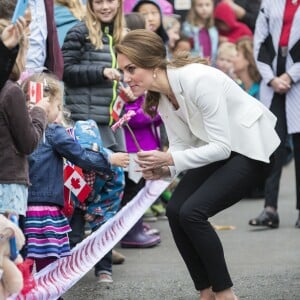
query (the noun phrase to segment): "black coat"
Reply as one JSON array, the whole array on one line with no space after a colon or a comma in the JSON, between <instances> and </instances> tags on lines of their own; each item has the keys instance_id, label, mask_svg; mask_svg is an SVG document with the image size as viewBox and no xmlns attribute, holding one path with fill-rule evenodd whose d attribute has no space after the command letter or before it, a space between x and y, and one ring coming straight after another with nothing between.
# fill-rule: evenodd
<instances>
[{"instance_id":1,"label":"black coat","mask_svg":"<svg viewBox=\"0 0 300 300\"><path fill-rule=\"evenodd\" d=\"M18 52L18 47L11 49L6 48L0 38L0 90L1 90L10 75L16 59Z\"/></svg>"},{"instance_id":2,"label":"black coat","mask_svg":"<svg viewBox=\"0 0 300 300\"><path fill-rule=\"evenodd\" d=\"M65 91L66 95L65 100L66 106L71 112L71 117L74 121L91 119L95 120L98 124L107 125L112 124L112 118L110 112L111 106L116 99L117 91L116 83L106 79L103 75L104 68L116 68L116 62L115 54L113 50L112 36L108 34L103 34L103 49L95 49L88 38L88 30L84 22L81 22L69 30L65 38L62 50L64 61L64 72L63 79L65 83Z\"/></svg>"}]
</instances>

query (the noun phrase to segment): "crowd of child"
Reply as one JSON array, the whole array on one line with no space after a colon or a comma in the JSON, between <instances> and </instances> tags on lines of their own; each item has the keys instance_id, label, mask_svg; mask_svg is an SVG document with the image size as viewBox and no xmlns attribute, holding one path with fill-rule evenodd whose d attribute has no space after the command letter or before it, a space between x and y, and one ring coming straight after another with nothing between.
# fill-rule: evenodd
<instances>
[{"instance_id":1,"label":"crowd of child","mask_svg":"<svg viewBox=\"0 0 300 300\"><path fill-rule=\"evenodd\" d=\"M143 112L144 96L135 99L129 86L124 85L122 74L118 69L114 47L131 30L145 28L158 34L166 46L168 59L188 50L193 56L205 57L212 66L221 70L233 79L245 90L260 101L260 83L262 78L257 67L253 43L257 34L266 29L254 28L261 1L243 1L244 5L232 0L191 0L190 8L182 11L175 9L172 3L165 0L67 0L30 0L25 18L20 17L16 24L10 23L17 1L0 0L0 131L1 166L0 177L0 213L17 214L26 239L26 245L23 254L34 259L37 272L58 258L70 255L71 248L84 239L86 223L94 231L131 200L145 184L145 180L135 170L134 159L139 150L125 127L113 132L110 127L124 111L133 110L137 113L129 123L142 150L162 149L167 152L168 146L164 125L159 115L151 118ZM170 197L169 193L164 193L145 213L144 218L139 220L120 242L121 247L142 248L158 245L161 241L158 231L145 222L165 218L165 207ZM75 208L72 216L68 218L61 212L64 205L64 167L73 164L82 169L82 177L92 188L84 203L72 195ZM111 251L95 265L95 275L101 283L112 283L112 265L117 253ZM31 95L34 84L42 87L42 98L33 104ZM266 214L250 221L250 225L268 225L269 218L274 217ZM264 186L249 192L249 197L264 197ZM115 108L121 93L125 99L122 109ZM68 110L72 124L67 126L62 117ZM96 134L97 139L83 135L91 131ZM76 132L72 135L68 134L66 128L71 126ZM119 263L125 260L118 252ZM291 144L285 141L287 150L291 149ZM249 15L249 2L254 5ZM296 225L300 229L300 219Z\"/></svg>"}]
</instances>

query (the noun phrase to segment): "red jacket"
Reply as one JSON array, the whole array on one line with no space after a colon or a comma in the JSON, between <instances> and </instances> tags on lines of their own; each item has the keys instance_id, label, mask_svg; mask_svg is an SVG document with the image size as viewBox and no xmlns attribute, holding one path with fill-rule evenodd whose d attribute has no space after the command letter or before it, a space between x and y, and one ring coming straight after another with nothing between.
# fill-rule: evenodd
<instances>
[{"instance_id":1,"label":"red jacket","mask_svg":"<svg viewBox=\"0 0 300 300\"><path fill-rule=\"evenodd\" d=\"M218 29L220 36L228 37L227 38L230 43L231 42L235 43L236 41L242 37L248 36L249 37L253 37L253 34L249 27L243 23L238 21L230 5L224 2L220 2L215 8L214 16L215 20L219 20L224 22L229 27L229 31L222 31Z\"/></svg>"}]
</instances>

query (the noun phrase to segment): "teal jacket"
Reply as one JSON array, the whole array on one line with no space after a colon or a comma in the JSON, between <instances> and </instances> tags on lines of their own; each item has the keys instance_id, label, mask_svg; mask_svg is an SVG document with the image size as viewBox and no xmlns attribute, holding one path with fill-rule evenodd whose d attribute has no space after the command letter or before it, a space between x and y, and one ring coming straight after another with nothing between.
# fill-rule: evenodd
<instances>
[{"instance_id":1,"label":"teal jacket","mask_svg":"<svg viewBox=\"0 0 300 300\"><path fill-rule=\"evenodd\" d=\"M57 30L59 42L60 47L62 47L64 40L65 37L68 31L80 21L71 13L71 11L66 7L55 3L54 8L54 14L55 22Z\"/></svg>"}]
</instances>

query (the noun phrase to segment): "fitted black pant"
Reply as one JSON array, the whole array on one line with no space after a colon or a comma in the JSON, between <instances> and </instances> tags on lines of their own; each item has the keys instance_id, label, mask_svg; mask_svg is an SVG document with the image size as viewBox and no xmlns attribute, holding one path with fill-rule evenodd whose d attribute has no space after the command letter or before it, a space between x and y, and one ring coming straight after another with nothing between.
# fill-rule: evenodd
<instances>
[{"instance_id":1,"label":"fitted black pant","mask_svg":"<svg viewBox=\"0 0 300 300\"><path fill-rule=\"evenodd\" d=\"M288 134L287 129L287 125L285 107L285 95L280 95L275 93L272 102L270 109L277 117L277 121L275 129L281 141L279 146L274 153L274 162L269 176L266 180L265 185L265 207L270 206L277 209L278 205L278 197L280 184L280 180L283 166L285 162L286 156L286 142ZM296 183L296 208L300 211L300 133L294 133L296 134L291 134L293 146L294 161L295 165Z\"/></svg>"},{"instance_id":2,"label":"fitted black pant","mask_svg":"<svg viewBox=\"0 0 300 300\"><path fill-rule=\"evenodd\" d=\"M282 94L274 93L271 104L270 109L277 118L277 121L275 129L281 141L279 146L274 153L274 162L269 176L266 180L265 185L265 207L270 206L277 209L278 205L278 198L280 182L281 175L283 166L285 162L286 156L286 148L285 144L287 139L288 133L287 127L286 108L286 95ZM291 134L292 138L294 158L295 165L296 183L296 208L300 211L300 133L294 133L296 134ZM279 53L277 60L277 74L280 75L285 72L285 57L282 57Z\"/></svg>"},{"instance_id":3,"label":"fitted black pant","mask_svg":"<svg viewBox=\"0 0 300 300\"><path fill-rule=\"evenodd\" d=\"M230 158L226 160L210 164L206 166L187 171L179 183L172 196L167 207L167 214L171 230L177 247L184 260L197 290L201 290L210 287L216 292L232 287L232 282L225 261L222 245L220 240L214 229L208 220L211 217L242 199L244 195L264 177L268 164L253 160L239 154L232 154Z\"/></svg>"}]
</instances>

